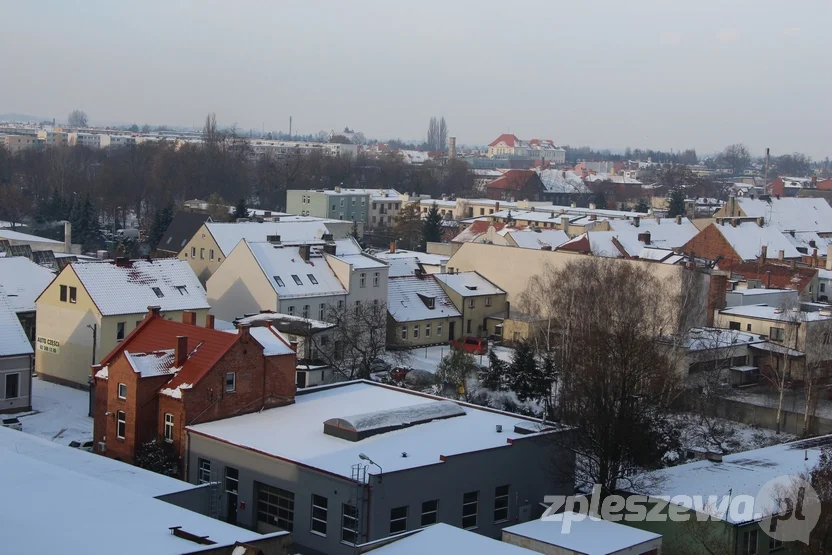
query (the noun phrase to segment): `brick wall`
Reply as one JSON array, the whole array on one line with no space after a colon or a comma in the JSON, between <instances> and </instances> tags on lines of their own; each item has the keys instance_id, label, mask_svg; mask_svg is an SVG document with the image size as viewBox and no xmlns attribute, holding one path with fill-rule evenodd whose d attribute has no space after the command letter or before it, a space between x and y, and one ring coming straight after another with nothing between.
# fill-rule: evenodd
<instances>
[{"instance_id":1,"label":"brick wall","mask_svg":"<svg viewBox=\"0 0 832 555\"><path fill-rule=\"evenodd\" d=\"M683 246L682 251L686 254L694 255L697 257L713 260L721 256L722 258L719 264L720 269L728 269L735 264L741 263L742 261L739 255L734 250L719 231L714 224L711 224L695 236L687 243Z\"/></svg>"}]
</instances>

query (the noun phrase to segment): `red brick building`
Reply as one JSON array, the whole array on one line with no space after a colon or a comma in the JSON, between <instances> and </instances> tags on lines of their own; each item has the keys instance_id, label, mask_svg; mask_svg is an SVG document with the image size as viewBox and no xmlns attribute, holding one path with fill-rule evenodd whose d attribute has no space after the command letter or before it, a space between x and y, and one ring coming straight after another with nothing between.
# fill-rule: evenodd
<instances>
[{"instance_id":1,"label":"red brick building","mask_svg":"<svg viewBox=\"0 0 832 555\"><path fill-rule=\"evenodd\" d=\"M744 262L756 260L767 255L784 261L801 260L801 254L777 228L769 226L763 227L753 222L738 223L736 219L727 219L709 225L688 241L680 250L685 254L710 260L719 260L720 269L731 270L733 266Z\"/></svg>"},{"instance_id":2,"label":"red brick building","mask_svg":"<svg viewBox=\"0 0 832 555\"><path fill-rule=\"evenodd\" d=\"M514 200L523 200L538 201L543 199L545 188L538 173L533 170L512 169L507 171L500 177L491 182L486 185L488 199L503 200L509 201Z\"/></svg>"},{"instance_id":3,"label":"red brick building","mask_svg":"<svg viewBox=\"0 0 832 555\"><path fill-rule=\"evenodd\" d=\"M260 410L293 403L295 394L296 356L293 346L274 328L267 326L256 327L240 326L236 333L214 330L209 316L207 327L196 326L196 313L185 311L182 323L164 320L157 307L151 307L148 315L116 348L93 367L94 385L94 437L96 453L133 463L139 445L156 438L169 442L181 460L185 448L183 440L185 426L226 418Z\"/></svg>"}]
</instances>

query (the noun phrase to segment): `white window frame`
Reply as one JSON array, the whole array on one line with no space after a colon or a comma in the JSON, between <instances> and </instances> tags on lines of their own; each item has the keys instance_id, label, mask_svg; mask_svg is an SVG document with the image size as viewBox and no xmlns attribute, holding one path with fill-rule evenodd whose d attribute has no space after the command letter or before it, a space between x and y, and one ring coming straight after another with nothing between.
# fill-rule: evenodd
<instances>
[{"instance_id":1,"label":"white window frame","mask_svg":"<svg viewBox=\"0 0 832 555\"><path fill-rule=\"evenodd\" d=\"M359 540L358 519L358 511L357 507L350 505L346 503L342 503L341 520L341 543L356 546ZM345 531L349 532L355 537L355 542L351 542L345 539ZM350 508L353 514L347 515L347 508ZM349 520L352 527L347 527L347 521Z\"/></svg>"},{"instance_id":2,"label":"white window frame","mask_svg":"<svg viewBox=\"0 0 832 555\"><path fill-rule=\"evenodd\" d=\"M360 273L360 287L362 288L366 287L366 274L364 273Z\"/></svg>"},{"instance_id":3,"label":"white window frame","mask_svg":"<svg viewBox=\"0 0 832 555\"><path fill-rule=\"evenodd\" d=\"M424 337L426 338L430 338L431 336L431 325L430 323L426 323L425 326L425 333Z\"/></svg>"},{"instance_id":4,"label":"white window frame","mask_svg":"<svg viewBox=\"0 0 832 555\"><path fill-rule=\"evenodd\" d=\"M475 309L475 300L474 298L470 298L469 301L469 308L473 309L474 307Z\"/></svg>"},{"instance_id":5,"label":"white window frame","mask_svg":"<svg viewBox=\"0 0 832 555\"><path fill-rule=\"evenodd\" d=\"M420 523L420 527L428 526L434 524L438 522L438 506L440 500L436 499L423 502ZM435 503L433 510L426 510L425 505L428 503ZM433 519L432 522L425 522L425 515L433 515Z\"/></svg>"},{"instance_id":6,"label":"white window frame","mask_svg":"<svg viewBox=\"0 0 832 555\"><path fill-rule=\"evenodd\" d=\"M211 461L207 459L200 458L198 459L197 476L197 480L199 484L210 483L211 481Z\"/></svg>"},{"instance_id":7,"label":"white window frame","mask_svg":"<svg viewBox=\"0 0 832 555\"><path fill-rule=\"evenodd\" d=\"M407 340L408 333L408 329L407 325L403 325L405 326L401 326L400 335L401 339L403 340Z\"/></svg>"},{"instance_id":8,"label":"white window frame","mask_svg":"<svg viewBox=\"0 0 832 555\"><path fill-rule=\"evenodd\" d=\"M164 440L169 443L173 443L174 430L175 418L172 413L164 413Z\"/></svg>"},{"instance_id":9,"label":"white window frame","mask_svg":"<svg viewBox=\"0 0 832 555\"><path fill-rule=\"evenodd\" d=\"M396 507L392 508L390 512L389 535L399 534L408 531L408 525L407 523L408 519L409 507L405 505L405 506ZM398 516L394 518L393 512L404 509L404 516ZM403 529L394 531L394 523L398 528L402 523L403 520L404 527Z\"/></svg>"},{"instance_id":10,"label":"white window frame","mask_svg":"<svg viewBox=\"0 0 832 555\"><path fill-rule=\"evenodd\" d=\"M116 416L116 435L117 439L125 439L126 431L126 413L123 411L117 411ZM120 429L123 425L123 430L120 435Z\"/></svg>"},{"instance_id":11,"label":"white window frame","mask_svg":"<svg viewBox=\"0 0 832 555\"><path fill-rule=\"evenodd\" d=\"M509 520L510 503L509 504L510 496L510 485L503 485L495 488L494 515L494 523L496 524L506 522ZM506 488L506 493L503 495L498 495L498 490L501 488ZM504 516L497 513L503 511L505 512ZM497 506L502 501L504 506Z\"/></svg>"},{"instance_id":12,"label":"white window frame","mask_svg":"<svg viewBox=\"0 0 832 555\"><path fill-rule=\"evenodd\" d=\"M442 322L438 322L436 328L436 337L441 338L442 332Z\"/></svg>"},{"instance_id":13,"label":"white window frame","mask_svg":"<svg viewBox=\"0 0 832 555\"><path fill-rule=\"evenodd\" d=\"M420 330L420 326L417 324L416 323L413 327L413 337L414 339L418 339L419 338Z\"/></svg>"},{"instance_id":14,"label":"white window frame","mask_svg":"<svg viewBox=\"0 0 832 555\"><path fill-rule=\"evenodd\" d=\"M312 494L311 499L312 499L311 504L312 507L311 514L310 533L320 536L326 537L327 533L328 517L328 498L317 494ZM319 500L323 500L325 504L320 506ZM319 528L322 527L322 531L319 529L315 529L317 523ZM316 508L319 514L316 517ZM316 498L318 498L318 502L316 504Z\"/></svg>"},{"instance_id":15,"label":"white window frame","mask_svg":"<svg viewBox=\"0 0 832 555\"><path fill-rule=\"evenodd\" d=\"M485 306L487 307L491 307L492 305L492 298L490 297L486 297L485 300Z\"/></svg>"},{"instance_id":16,"label":"white window frame","mask_svg":"<svg viewBox=\"0 0 832 555\"><path fill-rule=\"evenodd\" d=\"M236 392L236 372L227 372L225 376L225 392ZM231 378L231 383L229 387L229 377Z\"/></svg>"},{"instance_id":17,"label":"white window frame","mask_svg":"<svg viewBox=\"0 0 832 555\"><path fill-rule=\"evenodd\" d=\"M379 272L375 272L373 278L373 285L374 287L378 287L379 285Z\"/></svg>"},{"instance_id":18,"label":"white window frame","mask_svg":"<svg viewBox=\"0 0 832 555\"><path fill-rule=\"evenodd\" d=\"M462 516L462 527L466 530L472 530L478 528L478 511L479 491L463 493ZM474 519L474 526L465 526L465 521L466 517L471 517L472 515ZM465 495L474 495L475 497L474 501L465 502ZM472 514L466 514L466 509L471 507L475 508Z\"/></svg>"},{"instance_id":19,"label":"white window frame","mask_svg":"<svg viewBox=\"0 0 832 555\"><path fill-rule=\"evenodd\" d=\"M117 388L117 394L119 399L127 399L127 385L123 383L118 383Z\"/></svg>"}]
</instances>

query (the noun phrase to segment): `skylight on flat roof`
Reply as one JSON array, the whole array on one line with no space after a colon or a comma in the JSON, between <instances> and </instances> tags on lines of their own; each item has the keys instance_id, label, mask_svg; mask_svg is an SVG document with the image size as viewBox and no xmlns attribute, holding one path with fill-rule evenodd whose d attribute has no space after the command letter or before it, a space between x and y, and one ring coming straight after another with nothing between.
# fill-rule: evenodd
<instances>
[{"instance_id":1,"label":"skylight on flat roof","mask_svg":"<svg viewBox=\"0 0 832 555\"><path fill-rule=\"evenodd\" d=\"M324 433L330 435L351 441L358 441L367 437L432 421L466 415L465 410L457 404L451 401L434 401L400 408L379 411L329 419L324 422Z\"/></svg>"}]
</instances>

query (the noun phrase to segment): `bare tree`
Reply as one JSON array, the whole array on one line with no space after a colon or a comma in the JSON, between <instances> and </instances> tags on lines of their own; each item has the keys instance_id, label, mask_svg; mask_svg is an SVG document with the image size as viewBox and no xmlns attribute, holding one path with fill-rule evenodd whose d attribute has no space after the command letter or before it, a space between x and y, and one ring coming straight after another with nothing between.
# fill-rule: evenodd
<instances>
[{"instance_id":1,"label":"bare tree","mask_svg":"<svg viewBox=\"0 0 832 555\"><path fill-rule=\"evenodd\" d=\"M549 321L548 337L540 341L549 347L558 375L558 412L564 423L580 427L576 434L560 434L554 441L575 454L578 462L575 477L576 483L589 488L600 484L602 497L622 488L631 491L645 487L642 469L660 467L664 454L678 446L678 427L669 417L669 406L684 386L657 340L665 329L673 329L676 316L667 307L670 301L663 285L646 267L612 259L588 257L532 278L520 301L521 310Z\"/></svg>"},{"instance_id":2,"label":"bare tree","mask_svg":"<svg viewBox=\"0 0 832 555\"><path fill-rule=\"evenodd\" d=\"M427 149L430 151L435 151L439 150L440 131L440 127L436 117L434 115L430 120L427 135Z\"/></svg>"},{"instance_id":3,"label":"bare tree","mask_svg":"<svg viewBox=\"0 0 832 555\"><path fill-rule=\"evenodd\" d=\"M731 168L734 175L736 175L746 168L747 168L751 160L747 147L743 144L739 143L730 145L719 155L719 161Z\"/></svg>"},{"instance_id":4,"label":"bare tree","mask_svg":"<svg viewBox=\"0 0 832 555\"><path fill-rule=\"evenodd\" d=\"M776 415L776 434L781 433L783 405L785 392L791 385L795 351L798 351L799 334L804 316L798 305L784 304L779 310L778 324L773 324L770 339L778 343L773 344L768 358L769 362L762 370L761 375L769 384L777 390L778 400Z\"/></svg>"},{"instance_id":5,"label":"bare tree","mask_svg":"<svg viewBox=\"0 0 832 555\"><path fill-rule=\"evenodd\" d=\"M76 109L69 113L68 118L68 125L72 127L87 127L88 123L88 118L87 114L83 110Z\"/></svg>"},{"instance_id":6,"label":"bare tree","mask_svg":"<svg viewBox=\"0 0 832 555\"><path fill-rule=\"evenodd\" d=\"M802 429L802 435L807 437L810 433L810 421L815 414L821 393L829 383L828 375L832 358L832 319L825 319L813 323L812 328L807 328L804 343L805 360L802 378L805 402Z\"/></svg>"},{"instance_id":7,"label":"bare tree","mask_svg":"<svg viewBox=\"0 0 832 555\"><path fill-rule=\"evenodd\" d=\"M448 128L444 116L442 116L439 122L438 141L436 151L443 151L447 148Z\"/></svg>"}]
</instances>

